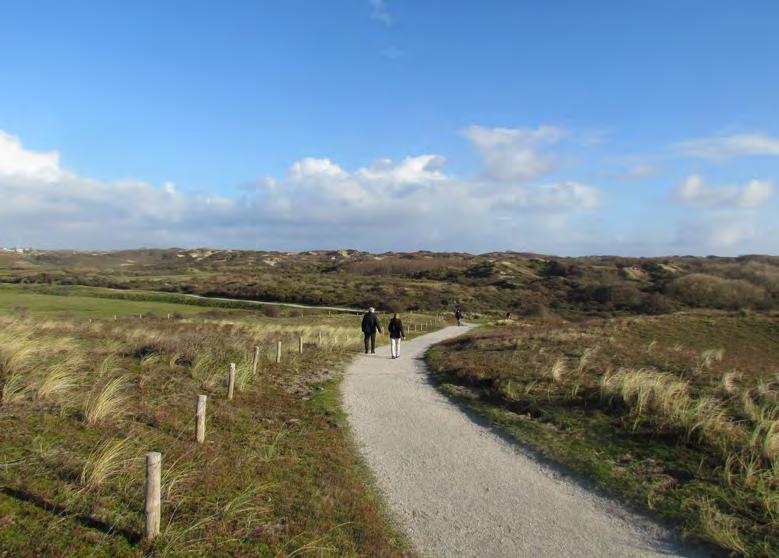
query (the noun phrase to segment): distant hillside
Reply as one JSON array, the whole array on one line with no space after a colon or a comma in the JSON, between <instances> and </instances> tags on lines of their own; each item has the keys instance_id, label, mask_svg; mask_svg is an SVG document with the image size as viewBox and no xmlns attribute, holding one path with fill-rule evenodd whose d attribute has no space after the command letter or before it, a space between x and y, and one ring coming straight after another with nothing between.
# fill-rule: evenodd
<instances>
[{"instance_id":1,"label":"distant hillside","mask_svg":"<svg viewBox=\"0 0 779 558\"><path fill-rule=\"evenodd\" d=\"M522 315L557 314L568 318L619 313L664 313L683 308L703 308L768 310L779 308L779 256L629 258L601 256L566 258L534 254L497 252L479 255L429 252L374 254L351 250L303 252L299 253L203 249L147 249L111 252L38 251L27 254L3 254L0 260L0 281L18 283L67 284L145 289L250 299L381 308L402 310L417 309L442 310L460 306L467 311L508 311Z\"/></svg>"}]
</instances>

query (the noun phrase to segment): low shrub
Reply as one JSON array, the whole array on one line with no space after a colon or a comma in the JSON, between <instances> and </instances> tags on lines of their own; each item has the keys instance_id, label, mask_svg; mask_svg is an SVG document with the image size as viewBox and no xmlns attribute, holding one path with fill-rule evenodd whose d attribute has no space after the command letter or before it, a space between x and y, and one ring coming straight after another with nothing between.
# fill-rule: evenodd
<instances>
[{"instance_id":1,"label":"low shrub","mask_svg":"<svg viewBox=\"0 0 779 558\"><path fill-rule=\"evenodd\" d=\"M746 307L754 308L767 306L769 300L765 289L741 279L728 279L700 273L694 273L674 280L668 287L668 294L685 304L695 307L735 310Z\"/></svg>"}]
</instances>

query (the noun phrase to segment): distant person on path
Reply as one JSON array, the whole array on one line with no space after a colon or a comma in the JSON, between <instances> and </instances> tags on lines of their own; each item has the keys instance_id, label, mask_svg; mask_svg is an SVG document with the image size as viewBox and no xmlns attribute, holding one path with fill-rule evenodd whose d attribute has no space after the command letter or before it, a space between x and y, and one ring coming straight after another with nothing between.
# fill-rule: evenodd
<instances>
[{"instance_id":1,"label":"distant person on path","mask_svg":"<svg viewBox=\"0 0 779 558\"><path fill-rule=\"evenodd\" d=\"M375 312L374 308L371 307L363 316L361 328L364 335L364 340L365 354L368 354L370 345L370 353L375 355L375 344L377 330L380 334L382 332L379 320Z\"/></svg>"},{"instance_id":2,"label":"distant person on path","mask_svg":"<svg viewBox=\"0 0 779 558\"><path fill-rule=\"evenodd\" d=\"M457 326L462 326L461 321L463 317L463 315L459 308L455 310L455 317L457 322Z\"/></svg>"},{"instance_id":3,"label":"distant person on path","mask_svg":"<svg viewBox=\"0 0 779 558\"><path fill-rule=\"evenodd\" d=\"M391 354L393 359L399 358L399 354L400 342L405 336L404 328L402 322L397 313L395 313L389 323L388 328L391 344Z\"/></svg>"}]
</instances>

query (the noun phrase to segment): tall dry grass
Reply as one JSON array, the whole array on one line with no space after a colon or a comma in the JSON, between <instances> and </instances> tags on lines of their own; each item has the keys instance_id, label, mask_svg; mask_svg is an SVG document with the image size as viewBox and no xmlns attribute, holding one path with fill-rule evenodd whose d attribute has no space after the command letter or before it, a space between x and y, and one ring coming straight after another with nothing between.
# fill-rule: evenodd
<instances>
[{"instance_id":1,"label":"tall dry grass","mask_svg":"<svg viewBox=\"0 0 779 558\"><path fill-rule=\"evenodd\" d=\"M747 438L743 426L733 420L724 404L718 399L708 396L691 396L689 383L671 374L647 369L636 369L622 368L615 372L606 374L600 379L600 387L603 397L613 399L618 398L630 406L631 413L635 416L634 427L644 420L655 423L664 428L679 428L684 430L689 438L695 437L726 453L734 447L743 446Z\"/></svg>"},{"instance_id":2,"label":"tall dry grass","mask_svg":"<svg viewBox=\"0 0 779 558\"><path fill-rule=\"evenodd\" d=\"M92 425L110 418L116 419L124 415L127 410L127 405L131 395L128 394L129 382L127 376L119 376L109 380L106 384L95 389L89 397L84 401L83 412L86 423Z\"/></svg>"},{"instance_id":3,"label":"tall dry grass","mask_svg":"<svg viewBox=\"0 0 779 558\"><path fill-rule=\"evenodd\" d=\"M97 488L114 475L124 470L133 459L132 454L128 451L131 444L128 438L120 440L107 440L101 443L86 459L81 471L80 482L83 489L90 490Z\"/></svg>"}]
</instances>

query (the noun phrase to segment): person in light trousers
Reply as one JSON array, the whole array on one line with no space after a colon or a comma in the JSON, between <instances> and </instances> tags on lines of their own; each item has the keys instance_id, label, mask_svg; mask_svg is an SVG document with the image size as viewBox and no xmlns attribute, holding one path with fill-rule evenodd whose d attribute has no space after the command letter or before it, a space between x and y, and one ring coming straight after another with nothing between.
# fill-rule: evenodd
<instances>
[{"instance_id":1,"label":"person in light trousers","mask_svg":"<svg viewBox=\"0 0 779 558\"><path fill-rule=\"evenodd\" d=\"M388 328L391 344L391 354L393 359L399 358L400 344L401 339L405 338L405 333L403 325L397 313L395 313L389 323Z\"/></svg>"}]
</instances>

